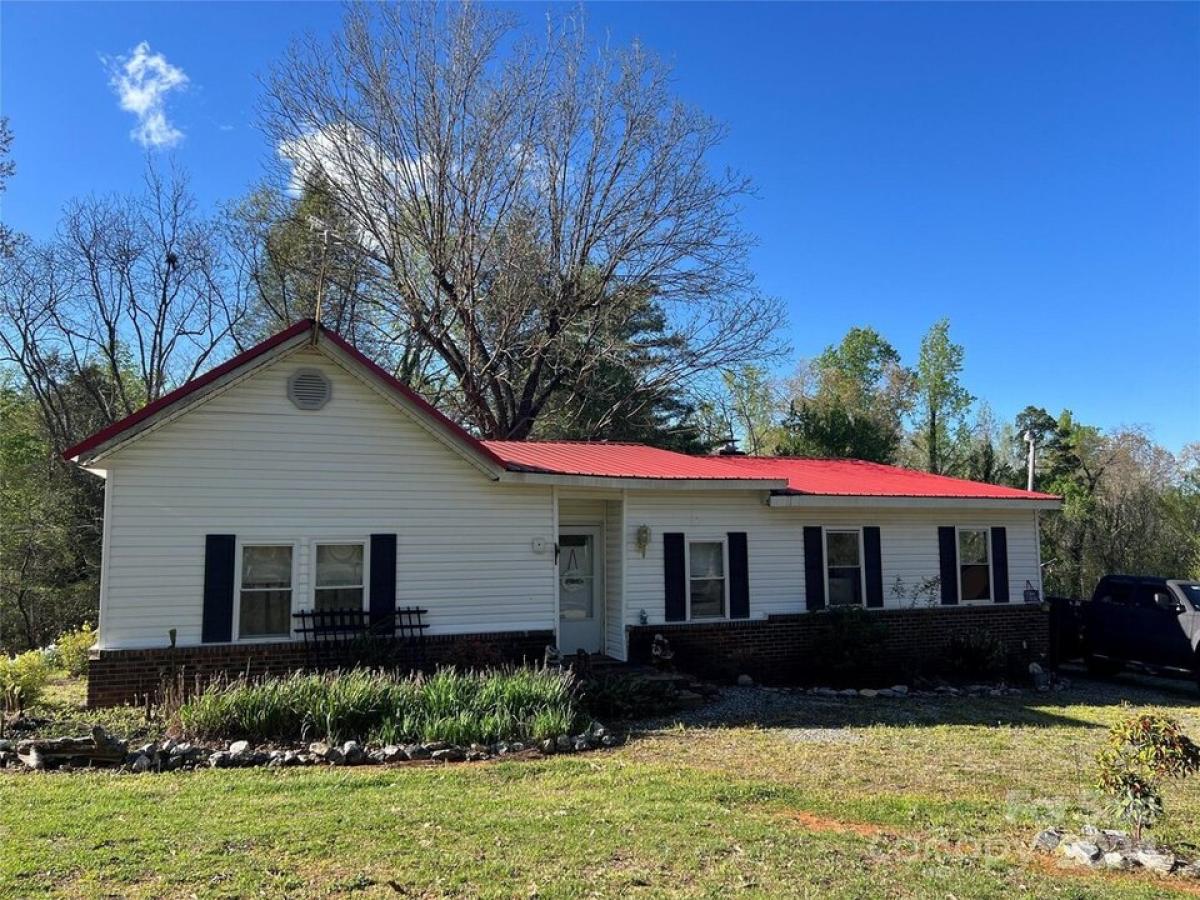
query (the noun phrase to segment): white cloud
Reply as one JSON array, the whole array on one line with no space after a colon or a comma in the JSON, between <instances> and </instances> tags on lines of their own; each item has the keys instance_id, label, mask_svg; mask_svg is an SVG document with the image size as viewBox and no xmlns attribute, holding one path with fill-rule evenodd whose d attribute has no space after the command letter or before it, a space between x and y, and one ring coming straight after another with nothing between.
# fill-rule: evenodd
<instances>
[{"instance_id":1,"label":"white cloud","mask_svg":"<svg viewBox=\"0 0 1200 900\"><path fill-rule=\"evenodd\" d=\"M130 137L144 147L157 149L175 146L183 137L183 133L168 120L166 113L166 97L170 92L185 88L189 79L182 69L169 63L162 53L152 53L148 42L143 41L136 46L130 55L104 60L110 70L110 84L119 99L120 107L136 116L139 124L130 132Z\"/></svg>"}]
</instances>

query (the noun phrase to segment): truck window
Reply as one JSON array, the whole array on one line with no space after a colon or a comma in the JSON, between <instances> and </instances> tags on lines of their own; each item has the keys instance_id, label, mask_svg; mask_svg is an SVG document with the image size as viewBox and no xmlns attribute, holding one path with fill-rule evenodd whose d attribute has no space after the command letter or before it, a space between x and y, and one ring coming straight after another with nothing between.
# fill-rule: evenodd
<instances>
[{"instance_id":1,"label":"truck window","mask_svg":"<svg viewBox=\"0 0 1200 900\"><path fill-rule=\"evenodd\" d=\"M1102 587L1098 598L1099 602L1121 606L1133 606L1133 585L1126 582L1113 581L1107 583Z\"/></svg>"}]
</instances>

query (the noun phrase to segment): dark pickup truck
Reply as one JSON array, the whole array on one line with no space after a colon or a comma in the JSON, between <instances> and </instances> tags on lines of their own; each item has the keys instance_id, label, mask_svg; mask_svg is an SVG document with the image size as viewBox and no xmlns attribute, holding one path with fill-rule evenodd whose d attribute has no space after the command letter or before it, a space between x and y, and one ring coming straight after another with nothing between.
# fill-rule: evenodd
<instances>
[{"instance_id":1,"label":"dark pickup truck","mask_svg":"<svg viewBox=\"0 0 1200 900\"><path fill-rule=\"evenodd\" d=\"M1113 675L1130 662L1158 672L1186 673L1200 680L1200 656L1196 650L1200 640L1200 582L1155 577L1107 576L1101 579L1090 600L1059 607L1055 610L1060 644L1065 651L1070 644L1084 660L1092 674Z\"/></svg>"}]
</instances>

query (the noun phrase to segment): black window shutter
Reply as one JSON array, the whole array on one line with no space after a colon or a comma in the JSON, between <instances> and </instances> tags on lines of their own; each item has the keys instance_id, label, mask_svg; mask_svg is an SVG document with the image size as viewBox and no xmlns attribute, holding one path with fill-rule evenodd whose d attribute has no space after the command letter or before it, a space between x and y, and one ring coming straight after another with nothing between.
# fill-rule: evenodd
<instances>
[{"instance_id":1,"label":"black window shutter","mask_svg":"<svg viewBox=\"0 0 1200 900\"><path fill-rule=\"evenodd\" d=\"M743 532L731 532L727 534L729 561L729 578L730 618L749 618L748 548L747 534Z\"/></svg>"},{"instance_id":2,"label":"black window shutter","mask_svg":"<svg viewBox=\"0 0 1200 900\"><path fill-rule=\"evenodd\" d=\"M236 543L236 535L206 534L201 639L203 643L216 643L232 641L232 623L234 603L234 582Z\"/></svg>"},{"instance_id":3,"label":"black window shutter","mask_svg":"<svg viewBox=\"0 0 1200 900\"><path fill-rule=\"evenodd\" d=\"M1005 527L993 527L991 531L991 542L994 602L1003 603L1009 602L1009 589L1007 543L1006 531Z\"/></svg>"},{"instance_id":4,"label":"black window shutter","mask_svg":"<svg viewBox=\"0 0 1200 900\"><path fill-rule=\"evenodd\" d=\"M870 608L881 608L883 604L883 586L880 527L863 527L863 542L865 558L865 572L866 606Z\"/></svg>"},{"instance_id":5,"label":"black window shutter","mask_svg":"<svg viewBox=\"0 0 1200 900\"><path fill-rule=\"evenodd\" d=\"M685 550L683 533L664 533L664 613L666 621L683 621L686 617Z\"/></svg>"},{"instance_id":6,"label":"black window shutter","mask_svg":"<svg viewBox=\"0 0 1200 900\"><path fill-rule=\"evenodd\" d=\"M808 611L820 610L825 607L823 533L821 526L807 526L803 529L806 603Z\"/></svg>"},{"instance_id":7,"label":"black window shutter","mask_svg":"<svg viewBox=\"0 0 1200 900\"><path fill-rule=\"evenodd\" d=\"M369 607L369 618L373 625L385 621L396 611L396 575L397 541L395 533L372 534L370 538Z\"/></svg>"},{"instance_id":8,"label":"black window shutter","mask_svg":"<svg viewBox=\"0 0 1200 900\"><path fill-rule=\"evenodd\" d=\"M951 526L938 528L941 592L942 605L956 605L959 599L958 594L958 569L956 529Z\"/></svg>"}]
</instances>

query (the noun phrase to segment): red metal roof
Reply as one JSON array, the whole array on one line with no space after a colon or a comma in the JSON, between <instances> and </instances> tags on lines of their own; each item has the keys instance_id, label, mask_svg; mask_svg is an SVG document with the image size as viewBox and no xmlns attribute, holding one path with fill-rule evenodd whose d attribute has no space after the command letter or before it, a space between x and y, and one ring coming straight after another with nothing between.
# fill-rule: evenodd
<instances>
[{"instance_id":1,"label":"red metal roof","mask_svg":"<svg viewBox=\"0 0 1200 900\"><path fill-rule=\"evenodd\" d=\"M632 479L746 481L748 488L764 482L786 482L788 493L836 496L1038 500L1058 500L1053 495L964 480L861 461L778 457L694 456L632 443L554 441L481 441L463 429L335 333L310 320L302 320L70 448L62 454L69 459L78 458L120 436L124 432L162 412L214 381L302 334L320 327L322 336L362 365L380 384L404 398L443 432L500 469L549 474Z\"/></svg>"},{"instance_id":2,"label":"red metal roof","mask_svg":"<svg viewBox=\"0 0 1200 900\"><path fill-rule=\"evenodd\" d=\"M602 477L691 480L722 479L787 481L787 492L825 496L841 496L1039 500L1056 500L1053 495L965 480L862 461L779 457L723 456L693 456L636 444L593 442L546 442L484 441L487 446L512 467L546 473Z\"/></svg>"},{"instance_id":3,"label":"red metal roof","mask_svg":"<svg viewBox=\"0 0 1200 900\"><path fill-rule=\"evenodd\" d=\"M727 457L711 456L694 456L632 443L553 441L489 441L482 442L509 465L520 470L554 474L601 477L686 480L780 480L783 476L748 472L743 467L730 465Z\"/></svg>"},{"instance_id":4,"label":"red metal roof","mask_svg":"<svg viewBox=\"0 0 1200 900\"><path fill-rule=\"evenodd\" d=\"M788 492L829 496L860 496L938 498L1056 500L1060 498L1050 494L944 476L866 461L839 459L817 459L786 457L747 457L728 457L733 467L746 472L788 479Z\"/></svg>"}]
</instances>

